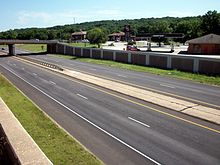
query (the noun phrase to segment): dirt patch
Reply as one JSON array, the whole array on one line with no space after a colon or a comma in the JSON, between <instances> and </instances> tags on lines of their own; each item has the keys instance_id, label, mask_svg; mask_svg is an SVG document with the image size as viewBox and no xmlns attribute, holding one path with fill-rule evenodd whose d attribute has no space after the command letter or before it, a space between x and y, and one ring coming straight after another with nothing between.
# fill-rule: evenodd
<instances>
[{"instance_id":1,"label":"dirt patch","mask_svg":"<svg viewBox=\"0 0 220 165\"><path fill-rule=\"evenodd\" d=\"M2 51L0 51L0 56L4 56L8 54Z\"/></svg>"}]
</instances>

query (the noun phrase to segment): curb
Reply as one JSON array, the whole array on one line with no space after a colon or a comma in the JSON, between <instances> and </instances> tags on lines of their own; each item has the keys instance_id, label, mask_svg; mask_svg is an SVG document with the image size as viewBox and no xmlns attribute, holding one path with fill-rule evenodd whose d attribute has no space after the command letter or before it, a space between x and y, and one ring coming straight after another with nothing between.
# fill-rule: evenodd
<instances>
[{"instance_id":1,"label":"curb","mask_svg":"<svg viewBox=\"0 0 220 165\"><path fill-rule=\"evenodd\" d=\"M0 113L0 121L5 132L14 151L18 158L22 165L23 164L34 164L51 165L53 164L42 151L32 138L23 127L18 120L13 114L3 100L0 97L0 106L1 104Z\"/></svg>"}]
</instances>

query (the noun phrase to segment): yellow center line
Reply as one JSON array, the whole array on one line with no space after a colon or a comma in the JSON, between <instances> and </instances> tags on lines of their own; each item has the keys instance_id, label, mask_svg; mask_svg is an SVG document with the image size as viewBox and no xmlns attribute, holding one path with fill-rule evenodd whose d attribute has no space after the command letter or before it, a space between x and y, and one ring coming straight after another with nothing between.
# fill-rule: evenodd
<instances>
[{"instance_id":1,"label":"yellow center line","mask_svg":"<svg viewBox=\"0 0 220 165\"><path fill-rule=\"evenodd\" d=\"M159 113L162 114L166 115L171 117L185 122L191 124L208 130L216 133L220 134L220 131L217 130L200 124L194 122L177 116L171 114L151 107L146 105L132 100L112 93L87 84L78 80L74 80L71 76L66 75L62 75L62 73L57 73L54 71L49 70L44 68L42 68L36 65L33 65L29 63L28 64L32 66L34 66L41 69L42 70L52 73L58 76L62 77L66 79L80 84L96 90L107 94L115 97L126 101L140 106ZM26 64L27 64L27 62L25 62L21 60L19 60Z\"/></svg>"},{"instance_id":2,"label":"yellow center line","mask_svg":"<svg viewBox=\"0 0 220 165\"><path fill-rule=\"evenodd\" d=\"M156 90L158 89L154 89L139 85L128 82L127 82L120 80L104 76L100 75L98 75L88 72L79 70L74 68L75 71L77 71L87 74L101 78L124 84L129 85L140 88L149 90L155 92L163 94L168 95L179 98L189 101L195 102L198 103L205 105L211 106L220 109L220 106L213 104L202 101L200 101L195 99L182 96L167 92ZM70 70L72 70L74 69L66 66L61 66L63 67ZM57 65L56 63L50 62L51 63ZM59 58L63 59L64 58L58 57Z\"/></svg>"},{"instance_id":3,"label":"yellow center line","mask_svg":"<svg viewBox=\"0 0 220 165\"><path fill-rule=\"evenodd\" d=\"M80 82L76 80L72 80L68 78L70 80L78 83L88 87L102 92L110 95L121 99L134 104L144 107L156 112L166 115L179 120L195 125L209 130L217 133L220 134L220 131L216 130L200 124L196 123L180 117L173 115L151 107L141 103L137 102L121 96L114 94L110 92L108 92L104 90L100 89L96 87L91 86L87 84Z\"/></svg>"},{"instance_id":4,"label":"yellow center line","mask_svg":"<svg viewBox=\"0 0 220 165\"><path fill-rule=\"evenodd\" d=\"M140 88L149 90L155 92L163 94L168 95L179 98L186 100L195 102L210 106L215 107L220 109L220 106L205 102L201 101L195 99L182 96L167 92L156 90L158 89L154 89L139 85L128 82L127 82L120 80L108 77L97 75L94 74L89 72L78 70L80 69L75 69L75 67L74 70L87 74L101 78L109 80L116 82L118 82L124 84L129 85ZM72 70L73 68L67 67L65 65L65 68Z\"/></svg>"}]
</instances>

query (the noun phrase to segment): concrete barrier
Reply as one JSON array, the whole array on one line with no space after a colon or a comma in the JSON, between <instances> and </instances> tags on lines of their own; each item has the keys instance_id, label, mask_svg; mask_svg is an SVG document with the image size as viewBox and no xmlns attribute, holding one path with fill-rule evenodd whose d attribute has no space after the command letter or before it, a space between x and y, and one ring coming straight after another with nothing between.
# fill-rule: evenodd
<instances>
[{"instance_id":1,"label":"concrete barrier","mask_svg":"<svg viewBox=\"0 0 220 165\"><path fill-rule=\"evenodd\" d=\"M112 60L113 62L113 58L114 52L110 50L103 50L103 59L106 60Z\"/></svg>"},{"instance_id":2,"label":"concrete barrier","mask_svg":"<svg viewBox=\"0 0 220 165\"><path fill-rule=\"evenodd\" d=\"M157 55L153 54L155 55L150 55L149 58L149 66L157 67L158 68L162 68L166 69L167 67L167 56L159 55Z\"/></svg>"},{"instance_id":3,"label":"concrete barrier","mask_svg":"<svg viewBox=\"0 0 220 165\"><path fill-rule=\"evenodd\" d=\"M116 54L115 61L124 63L128 63L128 53L123 51L122 53L122 51L118 52L117 50Z\"/></svg>"},{"instance_id":4,"label":"concrete barrier","mask_svg":"<svg viewBox=\"0 0 220 165\"><path fill-rule=\"evenodd\" d=\"M171 68L174 69L185 71L189 71L187 72L193 71L193 68L194 60L192 59L180 57L172 57L172 61Z\"/></svg>"},{"instance_id":5,"label":"concrete barrier","mask_svg":"<svg viewBox=\"0 0 220 165\"><path fill-rule=\"evenodd\" d=\"M142 52L121 51L115 50L107 50L103 49L91 48L75 47L59 43L56 43L55 46L51 44L48 47L48 52L55 54L62 54L71 55L79 57L83 57L108 60L116 61L124 63L129 63L138 65L149 66L166 69L176 69L182 71L192 72L213 75L220 75L220 59L203 57L199 56L173 55L172 53L168 53Z\"/></svg>"},{"instance_id":6,"label":"concrete barrier","mask_svg":"<svg viewBox=\"0 0 220 165\"><path fill-rule=\"evenodd\" d=\"M91 56L89 57L96 59L102 59L101 56L101 50L97 49L91 49Z\"/></svg>"},{"instance_id":7,"label":"concrete barrier","mask_svg":"<svg viewBox=\"0 0 220 165\"><path fill-rule=\"evenodd\" d=\"M52 163L42 151L23 127L7 106L4 101L0 98L0 122L9 141L18 159L21 164L30 164L28 165L37 164L48 165L52 165Z\"/></svg>"},{"instance_id":8,"label":"concrete barrier","mask_svg":"<svg viewBox=\"0 0 220 165\"><path fill-rule=\"evenodd\" d=\"M25 57L23 56L19 56L20 58L28 60L41 65L55 69L61 71L63 71L63 67L62 69L60 66L46 62L34 59Z\"/></svg>"}]
</instances>

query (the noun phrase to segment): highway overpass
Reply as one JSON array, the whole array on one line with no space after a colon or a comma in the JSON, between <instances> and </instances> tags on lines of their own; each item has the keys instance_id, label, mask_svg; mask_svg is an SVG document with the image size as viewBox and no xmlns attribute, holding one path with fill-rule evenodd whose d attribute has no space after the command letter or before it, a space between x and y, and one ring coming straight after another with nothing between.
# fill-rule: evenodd
<instances>
[{"instance_id":1,"label":"highway overpass","mask_svg":"<svg viewBox=\"0 0 220 165\"><path fill-rule=\"evenodd\" d=\"M9 55L15 55L15 44L47 44L47 45L47 51L49 46L48 45L52 45L58 43L58 41L54 41L53 39L53 41L49 40L41 40L36 39L32 40L0 40L0 45L8 45L9 51Z\"/></svg>"}]
</instances>

